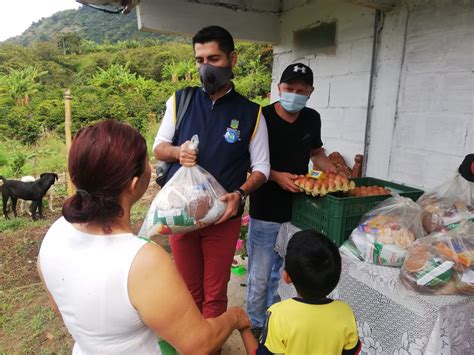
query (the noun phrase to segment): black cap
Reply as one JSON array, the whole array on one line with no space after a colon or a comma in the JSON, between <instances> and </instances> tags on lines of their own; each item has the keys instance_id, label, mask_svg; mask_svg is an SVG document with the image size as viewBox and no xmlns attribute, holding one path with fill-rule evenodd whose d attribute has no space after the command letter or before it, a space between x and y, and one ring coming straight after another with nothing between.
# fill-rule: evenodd
<instances>
[{"instance_id":1,"label":"black cap","mask_svg":"<svg viewBox=\"0 0 474 355\"><path fill-rule=\"evenodd\" d=\"M460 166L458 170L461 176L462 176L467 180L471 182L474 182L474 154L467 154Z\"/></svg>"},{"instance_id":2,"label":"black cap","mask_svg":"<svg viewBox=\"0 0 474 355\"><path fill-rule=\"evenodd\" d=\"M288 66L283 72L281 78L280 83L287 83L293 80L300 80L309 85L313 86L313 73L310 67L301 63L296 63Z\"/></svg>"}]
</instances>

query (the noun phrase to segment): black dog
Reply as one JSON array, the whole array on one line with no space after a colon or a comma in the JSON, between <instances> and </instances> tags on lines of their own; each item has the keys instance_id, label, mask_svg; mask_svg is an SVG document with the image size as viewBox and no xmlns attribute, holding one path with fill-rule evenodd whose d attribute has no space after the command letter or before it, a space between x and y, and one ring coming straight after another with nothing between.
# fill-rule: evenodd
<instances>
[{"instance_id":1,"label":"black dog","mask_svg":"<svg viewBox=\"0 0 474 355\"><path fill-rule=\"evenodd\" d=\"M31 211L33 220L37 220L36 212L38 211L39 218L44 218L42 214L42 199L48 190L58 179L58 175L54 173L42 173L39 179L33 182L23 182L15 180L8 180L1 176L0 178L3 182L2 188L3 214L6 220L10 218L8 217L7 202L11 197L12 203L12 208L14 216L17 217L16 206L18 198L25 200L32 200Z\"/></svg>"}]
</instances>

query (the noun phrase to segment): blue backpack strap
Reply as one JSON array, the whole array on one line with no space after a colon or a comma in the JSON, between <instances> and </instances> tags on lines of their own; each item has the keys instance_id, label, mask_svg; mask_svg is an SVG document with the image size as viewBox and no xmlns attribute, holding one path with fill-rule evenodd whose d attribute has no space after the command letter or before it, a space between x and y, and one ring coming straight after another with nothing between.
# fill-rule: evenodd
<instances>
[{"instance_id":1,"label":"blue backpack strap","mask_svg":"<svg viewBox=\"0 0 474 355\"><path fill-rule=\"evenodd\" d=\"M178 138L178 133L180 125L187 110L194 94L199 88L197 87L186 87L180 92L174 92L174 113L175 129L171 144L176 145ZM167 163L162 161L158 161L156 170L157 176L156 181L159 186L163 187L166 182L168 172L171 166L171 163Z\"/></svg>"},{"instance_id":2,"label":"blue backpack strap","mask_svg":"<svg viewBox=\"0 0 474 355\"><path fill-rule=\"evenodd\" d=\"M175 132L172 141L174 144L177 138L180 125L182 121L191 102L192 98L198 87L187 87L182 90L179 96L175 94ZM176 100L180 100L177 103Z\"/></svg>"}]
</instances>

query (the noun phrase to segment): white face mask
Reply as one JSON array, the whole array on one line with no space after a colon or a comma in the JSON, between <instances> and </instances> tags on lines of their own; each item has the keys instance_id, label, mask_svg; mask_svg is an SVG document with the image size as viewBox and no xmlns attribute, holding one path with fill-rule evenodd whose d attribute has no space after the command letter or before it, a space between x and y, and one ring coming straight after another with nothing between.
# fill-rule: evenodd
<instances>
[{"instance_id":1,"label":"white face mask","mask_svg":"<svg viewBox=\"0 0 474 355\"><path fill-rule=\"evenodd\" d=\"M301 111L306 105L307 102L309 98L309 96L298 94L282 91L281 90L280 103L284 109L288 112L293 113Z\"/></svg>"}]
</instances>

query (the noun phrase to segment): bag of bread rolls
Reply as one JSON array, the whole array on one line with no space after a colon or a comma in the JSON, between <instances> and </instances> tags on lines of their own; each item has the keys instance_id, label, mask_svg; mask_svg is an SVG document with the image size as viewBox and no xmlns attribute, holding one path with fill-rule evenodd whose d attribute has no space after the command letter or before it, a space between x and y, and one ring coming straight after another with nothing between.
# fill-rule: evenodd
<instances>
[{"instance_id":1,"label":"bag of bread rolls","mask_svg":"<svg viewBox=\"0 0 474 355\"><path fill-rule=\"evenodd\" d=\"M407 288L418 292L439 295L460 293L474 295L474 224L463 220L459 228L449 231L435 232L426 237L420 239L413 243L408 252L400 273L400 279Z\"/></svg>"},{"instance_id":2,"label":"bag of bread rolls","mask_svg":"<svg viewBox=\"0 0 474 355\"><path fill-rule=\"evenodd\" d=\"M361 220L358 226L351 234L350 239L347 243L352 243L360 253L360 256L367 262L380 265L400 267L403 263L407 248L418 238L423 236L423 229L421 223L421 207L411 200L411 199L399 196L395 196L383 201L365 215Z\"/></svg>"},{"instance_id":3,"label":"bag of bread rolls","mask_svg":"<svg viewBox=\"0 0 474 355\"><path fill-rule=\"evenodd\" d=\"M447 231L457 228L460 224L460 220L467 218L474 222L474 182L467 180L461 173L456 173L453 177L440 186L437 187L432 190L427 192L420 197L417 202L423 208L422 223L427 234L437 231Z\"/></svg>"},{"instance_id":4,"label":"bag of bread rolls","mask_svg":"<svg viewBox=\"0 0 474 355\"><path fill-rule=\"evenodd\" d=\"M224 213L227 205L219 199L227 192L210 173L198 165L190 167L180 167L169 181L162 188L152 202L140 231L139 235L148 237L157 236L187 233L204 227L212 224L218 220ZM194 135L191 141L192 149L197 149L199 142L197 135Z\"/></svg>"}]
</instances>

